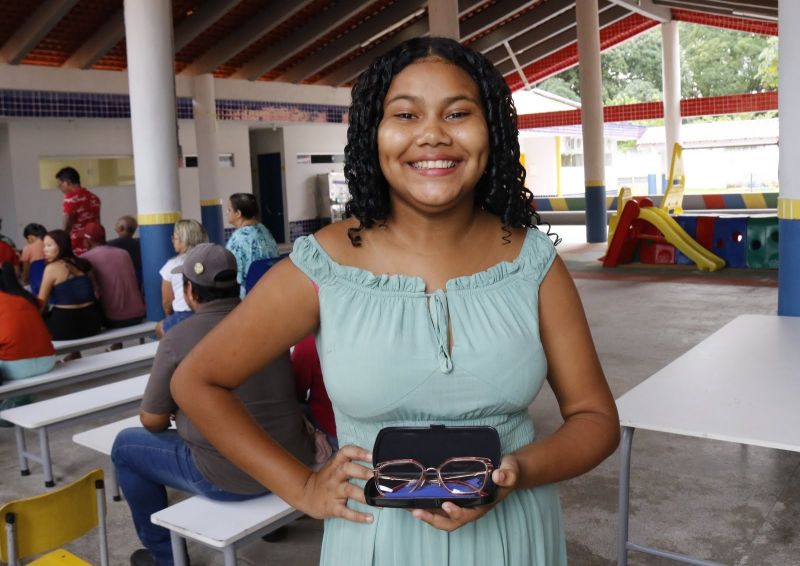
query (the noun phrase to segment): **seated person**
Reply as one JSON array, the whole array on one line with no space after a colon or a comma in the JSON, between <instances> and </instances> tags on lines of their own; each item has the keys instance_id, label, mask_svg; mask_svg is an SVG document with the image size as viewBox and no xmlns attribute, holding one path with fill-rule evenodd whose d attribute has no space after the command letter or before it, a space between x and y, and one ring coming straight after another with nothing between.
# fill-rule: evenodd
<instances>
[{"instance_id":1,"label":"seated person","mask_svg":"<svg viewBox=\"0 0 800 566\"><path fill-rule=\"evenodd\" d=\"M55 366L56 358L50 335L39 312L39 304L37 299L24 290L17 280L13 266L9 263L3 263L0 278L0 383L7 381L27 378L47 372ZM6 399L0 402L0 410L15 407L30 401L28 396Z\"/></svg>"},{"instance_id":2,"label":"seated person","mask_svg":"<svg viewBox=\"0 0 800 566\"><path fill-rule=\"evenodd\" d=\"M92 267L89 262L73 254L69 235L61 229L48 232L44 239L44 252L47 263L43 276L39 296L43 309L51 308L45 314L45 321L53 340L71 340L95 335L101 331L103 320L102 313L97 303L94 288L89 275Z\"/></svg>"},{"instance_id":3,"label":"seated person","mask_svg":"<svg viewBox=\"0 0 800 566\"><path fill-rule=\"evenodd\" d=\"M166 486L224 501L245 500L266 493L263 486L229 462L202 436L176 404L169 391L172 374L194 345L239 304L239 286L236 280L237 267L234 255L217 244L199 244L186 254L184 263L175 269L183 278L186 300L195 314L163 337L157 352L140 409L140 417L144 428L131 428L120 432L115 441L111 456L116 468L120 487L129 505L137 534L146 548L138 550L131 556L131 565L173 565L173 558L168 530L150 523L150 515L168 506ZM309 464L314 460L313 438L296 400L288 352L258 371L234 391L252 418L277 441L304 463ZM175 420L176 430L168 430L171 418Z\"/></svg>"},{"instance_id":4,"label":"seated person","mask_svg":"<svg viewBox=\"0 0 800 566\"><path fill-rule=\"evenodd\" d=\"M28 223L24 229L23 234L27 242L22 251L21 258L21 276L22 282L26 284L30 283L30 268L33 261L44 261L43 239L47 232L44 226L36 223Z\"/></svg>"},{"instance_id":5,"label":"seated person","mask_svg":"<svg viewBox=\"0 0 800 566\"><path fill-rule=\"evenodd\" d=\"M130 256L133 262L140 286L142 282L141 246L139 238L133 238L138 226L138 221L132 216L128 215L124 215L117 220L114 229L118 237L107 242L109 246L117 247L125 250Z\"/></svg>"},{"instance_id":6,"label":"seated person","mask_svg":"<svg viewBox=\"0 0 800 566\"><path fill-rule=\"evenodd\" d=\"M191 250L195 245L208 242L207 232L200 223L192 219L182 219L175 223L172 239L172 243L177 255L167 261L159 271L162 281L161 289L162 297L162 305L166 318L157 324L155 332L159 339L171 328L191 316L192 312L184 299L182 277L173 270L182 265L187 252Z\"/></svg>"},{"instance_id":7,"label":"seated person","mask_svg":"<svg viewBox=\"0 0 800 566\"><path fill-rule=\"evenodd\" d=\"M5 242L0 241L0 263L7 263L11 264L14 269L15 273L19 273L19 258L15 249Z\"/></svg>"},{"instance_id":8,"label":"seated person","mask_svg":"<svg viewBox=\"0 0 800 566\"><path fill-rule=\"evenodd\" d=\"M122 249L106 245L105 231L101 224L89 223L83 229L84 245L87 250L81 257L91 263L92 271L104 317L104 326L108 328L120 328L135 325L142 321L146 310L137 279L133 263L128 253Z\"/></svg>"},{"instance_id":9,"label":"seated person","mask_svg":"<svg viewBox=\"0 0 800 566\"><path fill-rule=\"evenodd\" d=\"M310 335L294 346L291 355L292 368L295 379L296 392L300 401L308 404L308 410L310 414L310 420L317 429L323 432L328 443L333 450L338 450L338 441L336 435L336 425L332 405L325 388L320 362L316 347L314 335Z\"/></svg>"}]
</instances>

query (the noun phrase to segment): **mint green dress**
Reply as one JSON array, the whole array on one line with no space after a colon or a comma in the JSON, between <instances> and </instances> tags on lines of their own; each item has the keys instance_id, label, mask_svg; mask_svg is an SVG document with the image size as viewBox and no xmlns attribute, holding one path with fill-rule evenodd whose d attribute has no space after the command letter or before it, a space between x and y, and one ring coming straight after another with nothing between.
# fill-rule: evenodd
<instances>
[{"instance_id":1,"label":"mint green dress","mask_svg":"<svg viewBox=\"0 0 800 566\"><path fill-rule=\"evenodd\" d=\"M290 258L319 288L320 326L317 343L325 384L334 408L339 445L353 444L371 450L379 429L389 426L423 426L433 423L452 425L489 425L498 429L504 454L531 443L536 436L527 410L546 378L547 363L539 335L538 288L556 255L549 237L536 230L529 230L519 255L513 262L502 262L481 272L447 281L445 289L426 294L422 278L402 275L378 275L333 261L313 236L298 238ZM320 563L325 566L451 566L521 565L556 566L566 564L566 551L558 494L554 485L515 491L479 520L448 534L413 518L409 511L371 507L350 501L348 506L374 515L373 524L358 524L340 519L326 519ZM448 351L448 318L452 331L452 355Z\"/></svg>"}]
</instances>

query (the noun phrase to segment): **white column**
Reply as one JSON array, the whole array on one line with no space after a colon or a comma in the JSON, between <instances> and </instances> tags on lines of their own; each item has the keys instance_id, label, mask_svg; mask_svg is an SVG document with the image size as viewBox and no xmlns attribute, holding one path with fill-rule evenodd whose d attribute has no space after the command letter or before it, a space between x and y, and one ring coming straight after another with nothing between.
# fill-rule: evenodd
<instances>
[{"instance_id":1,"label":"white column","mask_svg":"<svg viewBox=\"0 0 800 566\"><path fill-rule=\"evenodd\" d=\"M148 319L157 320L164 317L160 302L160 280L158 270L174 252L170 241L173 225L180 217L180 198L177 168L178 164L172 32L172 3L162 0L125 0L124 7L132 136L137 207L140 227L143 277Z\"/></svg>"},{"instance_id":2,"label":"white column","mask_svg":"<svg viewBox=\"0 0 800 566\"><path fill-rule=\"evenodd\" d=\"M193 77L193 87L194 93L193 108L198 164L199 186L201 200L218 199L219 195L218 139L215 101L214 79L212 74L203 74Z\"/></svg>"},{"instance_id":3,"label":"white column","mask_svg":"<svg viewBox=\"0 0 800 566\"><path fill-rule=\"evenodd\" d=\"M780 0L779 5L779 96L779 128L780 132L779 155L779 179L780 191L778 203L779 232L779 276L778 315L800 316L800 161L798 157L800 150L800 107L797 103L800 92L800 66L793 59L800 50L800 3L795 0Z\"/></svg>"},{"instance_id":4,"label":"white column","mask_svg":"<svg viewBox=\"0 0 800 566\"><path fill-rule=\"evenodd\" d=\"M663 97L666 151L665 156L666 161L665 172L668 176L675 142L681 144L681 120L680 105L681 87L680 64L680 52L678 22L672 21L661 24L662 44L662 73L663 83L662 87Z\"/></svg>"},{"instance_id":5,"label":"white column","mask_svg":"<svg viewBox=\"0 0 800 566\"><path fill-rule=\"evenodd\" d=\"M175 93L172 41L172 3L161 0L125 0L124 4L129 85L135 176L137 191L137 205L139 214L156 213L174 213L180 211L177 168L176 98Z\"/></svg>"},{"instance_id":6,"label":"white column","mask_svg":"<svg viewBox=\"0 0 800 566\"><path fill-rule=\"evenodd\" d=\"M460 36L458 13L458 0L428 0L428 13L430 36L436 36L447 37L452 39L459 40Z\"/></svg>"},{"instance_id":7,"label":"white column","mask_svg":"<svg viewBox=\"0 0 800 566\"><path fill-rule=\"evenodd\" d=\"M224 245L224 224L222 211L223 203L220 197L219 169L218 156L218 139L216 113L216 104L213 75L209 73L193 77L193 110L198 162L198 171L202 222L208 233L210 241Z\"/></svg>"},{"instance_id":8,"label":"white column","mask_svg":"<svg viewBox=\"0 0 800 566\"><path fill-rule=\"evenodd\" d=\"M604 148L602 88L600 58L599 17L597 0L578 0L576 4L576 16L579 62L579 73L581 96L581 118L582 124L586 211L587 242L605 242L607 238L606 223L606 206L604 172Z\"/></svg>"}]
</instances>

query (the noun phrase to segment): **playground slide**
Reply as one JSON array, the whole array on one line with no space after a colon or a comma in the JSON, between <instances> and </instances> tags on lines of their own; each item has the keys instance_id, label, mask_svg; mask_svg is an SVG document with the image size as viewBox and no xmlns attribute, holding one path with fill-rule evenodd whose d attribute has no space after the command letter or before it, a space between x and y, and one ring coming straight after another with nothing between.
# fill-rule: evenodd
<instances>
[{"instance_id":1,"label":"playground slide","mask_svg":"<svg viewBox=\"0 0 800 566\"><path fill-rule=\"evenodd\" d=\"M665 237L668 241L693 261L701 271L715 271L725 266L725 261L702 246L687 234L673 218L666 211L652 207L643 207L639 212L639 217L656 227Z\"/></svg>"}]
</instances>

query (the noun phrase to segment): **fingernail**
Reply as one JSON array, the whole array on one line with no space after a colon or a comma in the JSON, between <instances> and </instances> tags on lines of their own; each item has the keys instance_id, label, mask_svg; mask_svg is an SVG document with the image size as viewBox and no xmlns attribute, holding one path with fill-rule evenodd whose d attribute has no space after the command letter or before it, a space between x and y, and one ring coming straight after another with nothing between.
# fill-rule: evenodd
<instances>
[{"instance_id":1,"label":"fingernail","mask_svg":"<svg viewBox=\"0 0 800 566\"><path fill-rule=\"evenodd\" d=\"M421 519L422 515L422 512L418 510L416 510L412 512L412 516L417 519Z\"/></svg>"},{"instance_id":2,"label":"fingernail","mask_svg":"<svg viewBox=\"0 0 800 566\"><path fill-rule=\"evenodd\" d=\"M366 522L368 523L372 523L374 520L373 516L369 515L366 518Z\"/></svg>"},{"instance_id":3,"label":"fingernail","mask_svg":"<svg viewBox=\"0 0 800 566\"><path fill-rule=\"evenodd\" d=\"M366 454L366 460L371 461L373 460L373 456L371 452Z\"/></svg>"}]
</instances>

